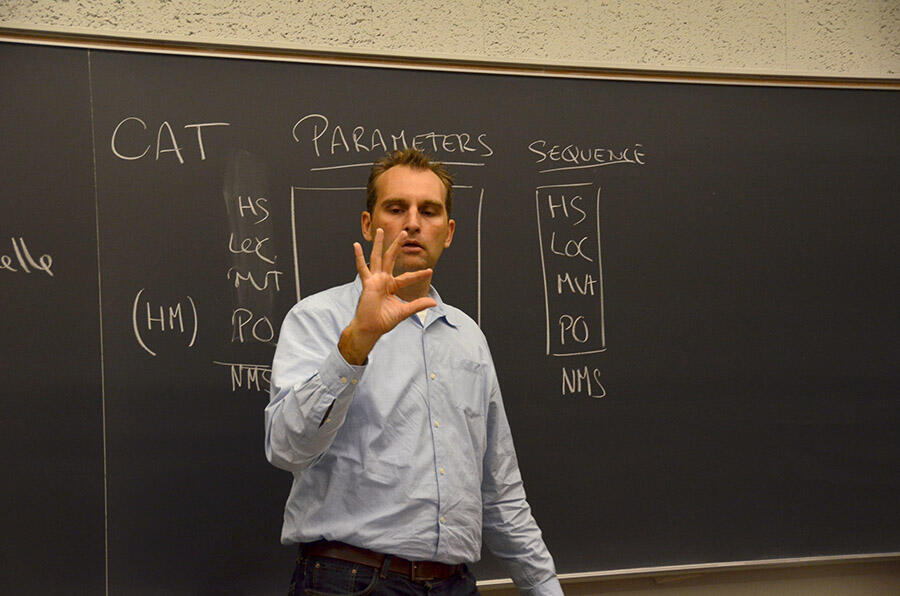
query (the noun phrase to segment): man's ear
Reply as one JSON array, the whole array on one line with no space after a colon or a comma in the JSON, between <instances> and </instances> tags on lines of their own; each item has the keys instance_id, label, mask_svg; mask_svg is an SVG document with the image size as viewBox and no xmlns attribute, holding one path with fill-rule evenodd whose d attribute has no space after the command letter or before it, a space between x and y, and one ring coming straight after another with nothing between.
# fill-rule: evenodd
<instances>
[{"instance_id":1,"label":"man's ear","mask_svg":"<svg viewBox=\"0 0 900 596\"><path fill-rule=\"evenodd\" d=\"M452 241L455 229L455 220L449 218L448 223L448 233L444 243L444 248L448 248Z\"/></svg>"},{"instance_id":2,"label":"man's ear","mask_svg":"<svg viewBox=\"0 0 900 596\"><path fill-rule=\"evenodd\" d=\"M369 242L372 242L374 238L371 228L371 224L372 220L371 215L368 211L363 211L361 214L361 228L362 234L365 240Z\"/></svg>"}]
</instances>

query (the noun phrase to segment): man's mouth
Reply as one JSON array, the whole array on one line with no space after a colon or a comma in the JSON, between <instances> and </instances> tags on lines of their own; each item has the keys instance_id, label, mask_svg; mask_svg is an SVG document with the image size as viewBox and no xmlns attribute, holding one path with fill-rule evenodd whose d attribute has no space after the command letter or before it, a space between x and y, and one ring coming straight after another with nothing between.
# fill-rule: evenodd
<instances>
[{"instance_id":1,"label":"man's mouth","mask_svg":"<svg viewBox=\"0 0 900 596\"><path fill-rule=\"evenodd\" d=\"M409 251L422 250L423 248L421 244L416 241L408 241L403 243L402 247L405 251Z\"/></svg>"}]
</instances>

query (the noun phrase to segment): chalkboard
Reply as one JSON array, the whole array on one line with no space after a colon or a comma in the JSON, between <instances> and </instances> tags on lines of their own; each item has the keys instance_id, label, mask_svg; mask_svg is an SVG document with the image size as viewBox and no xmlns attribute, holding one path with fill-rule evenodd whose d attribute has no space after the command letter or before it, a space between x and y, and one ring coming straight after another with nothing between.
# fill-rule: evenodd
<instances>
[{"instance_id":1,"label":"chalkboard","mask_svg":"<svg viewBox=\"0 0 900 596\"><path fill-rule=\"evenodd\" d=\"M279 544L281 517L291 478L263 459L263 415L280 320L299 297L351 280L368 164L396 145L424 147L455 172L457 236L436 270L435 284L444 298L478 320L492 347L530 501L561 574L672 565L900 551L898 387L898 94L891 91L608 81L263 61L5 44L0 47L0 180L0 293L4 379L2 404L3 556L0 591L43 593L59 585L90 593L282 593L292 570L293 550ZM477 568L481 580L506 576L488 556Z\"/></svg>"}]
</instances>

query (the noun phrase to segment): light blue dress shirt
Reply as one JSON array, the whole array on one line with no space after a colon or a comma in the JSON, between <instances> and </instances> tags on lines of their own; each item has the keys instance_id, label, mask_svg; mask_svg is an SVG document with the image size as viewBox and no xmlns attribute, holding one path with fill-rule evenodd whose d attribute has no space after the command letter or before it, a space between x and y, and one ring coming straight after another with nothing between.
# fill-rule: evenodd
<instances>
[{"instance_id":1,"label":"light blue dress shirt","mask_svg":"<svg viewBox=\"0 0 900 596\"><path fill-rule=\"evenodd\" d=\"M353 282L306 298L291 309L282 326L272 370L271 400L266 410L266 456L274 466L293 472L294 480L285 510L281 541L286 544L327 539L416 560L433 560L452 564L479 560L482 536L490 550L505 563L517 587L529 594L562 594L552 560L527 502L492 360L482 331L464 312L443 303L432 287L429 294L438 304L428 310L425 325L414 315L380 338L363 366L350 366L336 349L339 337L354 315L362 287L359 277Z\"/></svg>"}]
</instances>

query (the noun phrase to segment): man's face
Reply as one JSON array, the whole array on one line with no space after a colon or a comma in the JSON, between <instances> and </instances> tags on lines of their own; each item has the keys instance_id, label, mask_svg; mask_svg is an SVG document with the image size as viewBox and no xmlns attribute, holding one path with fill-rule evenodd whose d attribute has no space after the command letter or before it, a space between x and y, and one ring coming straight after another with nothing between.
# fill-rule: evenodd
<instances>
[{"instance_id":1,"label":"man's face","mask_svg":"<svg viewBox=\"0 0 900 596\"><path fill-rule=\"evenodd\" d=\"M421 170L399 165L388 169L377 178L375 184L377 200L373 212L363 211L361 221L363 237L368 241L373 241L377 227L384 230L384 251L388 248L401 231L405 230L408 235L396 258L394 270L394 275L434 267L444 249L450 246L456 222L449 218L445 205L445 188L439 177L428 169Z\"/></svg>"}]
</instances>

